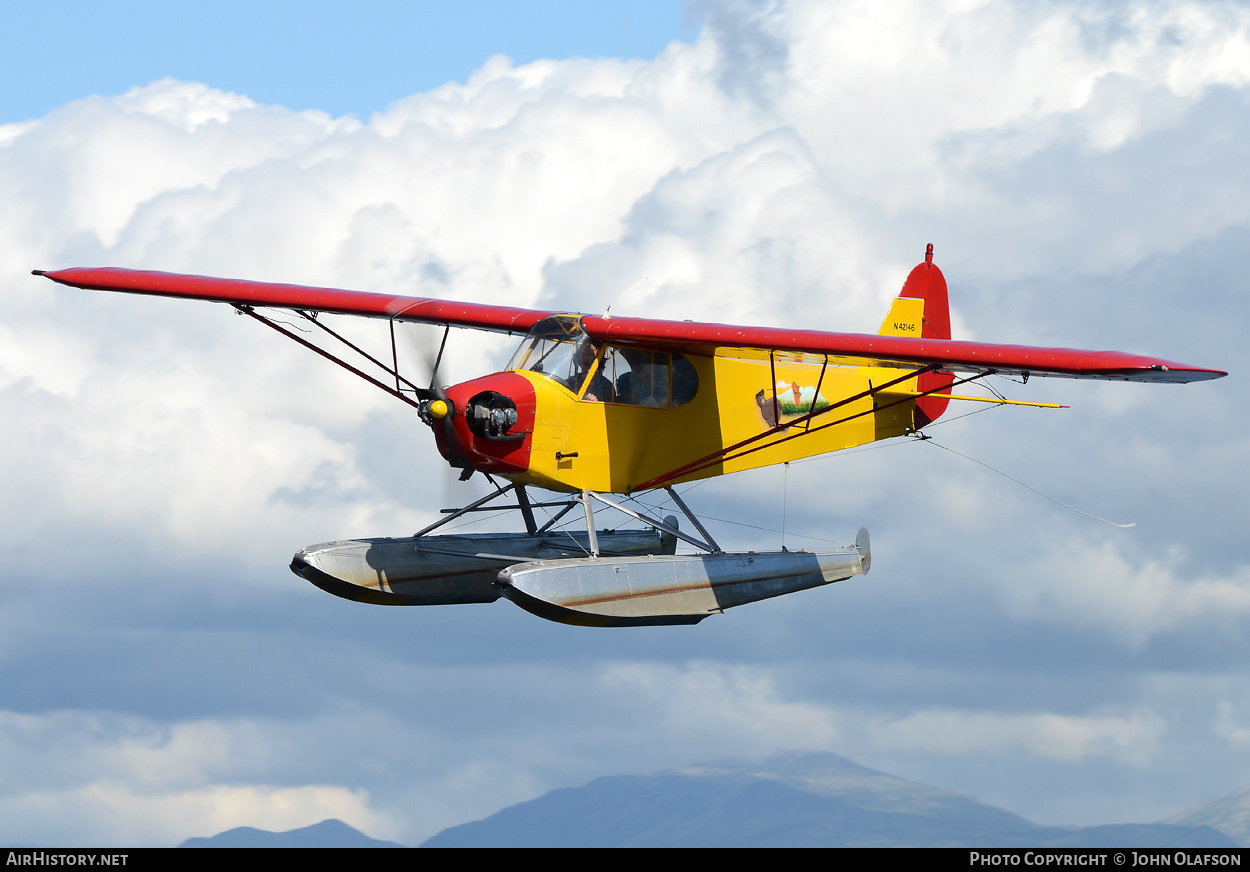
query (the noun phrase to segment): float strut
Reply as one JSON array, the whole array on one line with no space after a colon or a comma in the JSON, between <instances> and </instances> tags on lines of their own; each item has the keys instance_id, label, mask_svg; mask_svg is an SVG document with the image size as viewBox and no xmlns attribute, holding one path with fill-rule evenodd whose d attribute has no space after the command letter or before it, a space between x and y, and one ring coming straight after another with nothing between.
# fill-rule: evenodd
<instances>
[{"instance_id":1,"label":"float strut","mask_svg":"<svg viewBox=\"0 0 1250 872\"><path fill-rule=\"evenodd\" d=\"M683 512L701 534L707 543L712 547L709 550L719 554L722 550L701 523L671 487L666 485L665 489L674 502Z\"/></svg>"},{"instance_id":2,"label":"float strut","mask_svg":"<svg viewBox=\"0 0 1250 872\"><path fill-rule=\"evenodd\" d=\"M599 551L594 521L593 510L590 492L584 490L582 493L582 500L584 508L592 557L599 557Z\"/></svg>"}]
</instances>

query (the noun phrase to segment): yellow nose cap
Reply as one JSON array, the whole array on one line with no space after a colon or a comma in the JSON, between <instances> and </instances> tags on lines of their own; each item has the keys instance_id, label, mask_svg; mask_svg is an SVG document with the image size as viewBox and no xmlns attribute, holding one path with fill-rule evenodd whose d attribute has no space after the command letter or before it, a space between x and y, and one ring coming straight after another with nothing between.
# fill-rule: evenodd
<instances>
[{"instance_id":1,"label":"yellow nose cap","mask_svg":"<svg viewBox=\"0 0 1250 872\"><path fill-rule=\"evenodd\" d=\"M435 400L428 406L428 411L432 418L440 420L446 417L449 411L448 404L442 400Z\"/></svg>"}]
</instances>

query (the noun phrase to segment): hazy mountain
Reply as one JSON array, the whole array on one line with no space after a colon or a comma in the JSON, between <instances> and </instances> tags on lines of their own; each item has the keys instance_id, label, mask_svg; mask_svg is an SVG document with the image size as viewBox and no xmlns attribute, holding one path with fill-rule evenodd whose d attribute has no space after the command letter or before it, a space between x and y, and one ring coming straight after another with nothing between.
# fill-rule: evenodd
<instances>
[{"instance_id":1,"label":"hazy mountain","mask_svg":"<svg viewBox=\"0 0 1250 872\"><path fill-rule=\"evenodd\" d=\"M283 832L273 832L247 827L235 828L207 838L190 838L178 846L185 848L401 848L405 846L396 843L373 839L337 819L328 819L312 826Z\"/></svg>"},{"instance_id":2,"label":"hazy mountain","mask_svg":"<svg viewBox=\"0 0 1250 872\"><path fill-rule=\"evenodd\" d=\"M646 776L618 776L597 779L582 787L553 791L534 800L507 808L483 820L447 829L424 843L423 847L634 846L737 847L937 846L966 847L1236 847L1229 837L1208 826L1156 824L1085 827L1042 827L1008 812L946 790L903 780L828 753L793 753L774 757L761 764L727 763L703 765Z\"/></svg>"},{"instance_id":3,"label":"hazy mountain","mask_svg":"<svg viewBox=\"0 0 1250 872\"><path fill-rule=\"evenodd\" d=\"M1228 836L1241 846L1250 848L1250 786L1237 790L1196 806L1165 819L1162 823L1189 826L1208 826L1220 831Z\"/></svg>"},{"instance_id":4,"label":"hazy mountain","mask_svg":"<svg viewBox=\"0 0 1250 872\"><path fill-rule=\"evenodd\" d=\"M506 808L483 820L449 828L425 842L422 847L834 847L943 846L949 847L1218 848L1250 843L1250 788L1231 793L1157 823L1075 827L1041 827L1019 816L953 792L874 771L832 753L788 753L757 763L730 761L698 765L652 775L601 777L582 787L554 790L537 799ZM327 820L310 827L278 833L241 826L209 838L190 838L179 847L404 847L395 843L372 839L338 820Z\"/></svg>"}]
</instances>

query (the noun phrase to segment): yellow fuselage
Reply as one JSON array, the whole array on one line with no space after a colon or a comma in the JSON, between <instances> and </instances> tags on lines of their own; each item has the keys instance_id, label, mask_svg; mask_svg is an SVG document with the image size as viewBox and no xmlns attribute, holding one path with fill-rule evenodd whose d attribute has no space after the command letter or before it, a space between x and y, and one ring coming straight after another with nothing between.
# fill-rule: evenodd
<instances>
[{"instance_id":1,"label":"yellow fuselage","mask_svg":"<svg viewBox=\"0 0 1250 872\"><path fill-rule=\"evenodd\" d=\"M533 386L535 405L528 470L505 475L515 481L555 490L627 493L653 480L694 464L690 469L662 483L687 481L790 461L901 435L914 429L914 400L901 393L884 392L868 395L873 388L907 375L906 369L828 366L821 377L822 364L792 360L750 360L722 357L687 355L700 378L696 396L684 405L660 408L579 399L569 388L535 372L516 372ZM814 395L819 384L819 398L836 407L802 422L811 404L802 404L804 388ZM897 384L898 391L916 391L915 377ZM794 403L793 389L778 388L778 384L800 386L799 403Z\"/></svg>"}]
</instances>

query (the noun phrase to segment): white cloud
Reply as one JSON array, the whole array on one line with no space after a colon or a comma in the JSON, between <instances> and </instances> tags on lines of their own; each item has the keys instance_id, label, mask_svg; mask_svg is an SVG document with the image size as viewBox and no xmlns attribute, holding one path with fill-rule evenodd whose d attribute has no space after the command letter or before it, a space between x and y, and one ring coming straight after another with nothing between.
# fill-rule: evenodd
<instances>
[{"instance_id":1,"label":"white cloud","mask_svg":"<svg viewBox=\"0 0 1250 872\"><path fill-rule=\"evenodd\" d=\"M918 753L958 756L996 756L1022 753L1045 760L1069 763L1103 756L1136 767L1144 767L1154 762L1161 752L1166 733L1164 720L1157 714L1148 710L1124 714L1102 714L1074 715L1045 712L1011 713L966 711L938 709L915 711L899 717L868 716L858 725L872 735L871 745L877 754Z\"/></svg>"},{"instance_id":2,"label":"white cloud","mask_svg":"<svg viewBox=\"0 0 1250 872\"><path fill-rule=\"evenodd\" d=\"M783 699L776 685L776 679L769 670L714 663L693 663L680 668L637 663L614 663L605 668L602 681L615 691L627 693L662 719L666 728L707 743L710 749L719 746L749 747L758 755L793 748L829 748L839 735L830 712L817 704Z\"/></svg>"},{"instance_id":3,"label":"white cloud","mask_svg":"<svg viewBox=\"0 0 1250 872\"><path fill-rule=\"evenodd\" d=\"M1073 295L1043 306L1074 274L1119 279L1130 269L1183 268L1175 253L1249 221L1244 132L1248 15L1239 5L1140 2L1119 9L1068 4L789 3L715 6L707 33L694 45L674 44L653 61L489 61L467 81L406 98L366 121L268 106L200 84L162 80L120 96L74 102L36 121L0 127L0 477L0 543L8 576L6 666L34 670L15 643L62 618L37 598L46 574L102 565L121 578L215 554L273 569L273 543L410 532L436 508L444 466L408 411L223 307L71 291L27 275L30 268L110 264L508 303L600 309L645 274L652 277L614 312L872 331L926 242L936 241L961 323L987 341L1004 321L1031 336L1063 336L1094 318ZM1054 522L1050 504L1006 498L998 483L896 449L792 469L790 519L801 496L803 531L840 539L851 514L870 513L887 528L873 578L839 600L809 598L714 619L723 627L606 636L482 617L504 642L463 633L462 610L413 617L401 636L394 615L333 620L284 613L283 632L358 644L333 665L352 677L335 691L370 714L308 725L243 715L209 689L201 705L232 714L122 723L76 715L11 715L3 724L4 757L30 763L0 804L34 841L171 840L239 824L285 828L336 815L379 837L417 835L596 774L680 765L704 755L757 756L796 747L961 759L974 768L981 753L1051 763L1151 767L1171 744L1164 703L1116 683L1117 704L1072 703L1053 687L1029 705L1003 703L990 669L1008 643L1016 660L1045 673L1053 652L1003 634L1076 625L1140 651L1162 636L1240 624L1250 602L1246 569L1216 570L1191 542L1112 545ZM1081 414L1071 476L1101 477L1095 463L1130 465L1168 513L1191 509L1181 495L1225 481L1218 500L1193 497L1191 528L1229 529L1226 518L1244 516L1243 402L1217 384L1208 407L1135 391ZM851 603L838 628L892 650L908 646L900 596L919 597L936 632L957 625L958 642L930 655L981 688L979 699L930 700L913 680L923 664L892 663L873 703L846 703L835 631L796 640L793 626ZM1096 308L1099 342L1148 309L1153 333L1132 335L1142 351L1177 339L1175 323L1238 321L1241 289L1233 279L1218 287L1142 282ZM695 494L735 518L779 505L782 475L733 478ZM509 342L466 333L453 338L446 372L461 380L501 365ZM334 761L365 732L437 760L406 771L373 756L345 775ZM1019 416L992 437L1022 462L1056 432ZM238 676L218 664L222 638L209 632L184 648L220 684ZM778 663L791 658L817 674L802 694ZM1212 417L1199 459L1180 424ZM371 322L346 327L380 350L386 328ZM1245 731L1226 718L1224 746L1243 749ZM409 649L432 661L416 671L401 666ZM1211 349L1216 364L1242 360L1238 349ZM1242 541L1223 532L1217 551L1238 554ZM1216 253L1239 276L1240 251Z\"/></svg>"},{"instance_id":4,"label":"white cloud","mask_svg":"<svg viewBox=\"0 0 1250 872\"><path fill-rule=\"evenodd\" d=\"M959 190L939 162L942 143L953 135L995 130L1025 133L1031 151L1044 147L1065 127L1100 148L1115 148L1151 125L1155 101L1110 126L1105 118L1082 116L1104 79L1121 77L1146 90L1158 88L1190 101L1214 85L1242 86L1250 75L1250 15L1234 4L1134 3L1125 7L1055 4L976 3L960 8L917 0L890 4L797 2L785 4L779 25L786 30L790 89L782 102L784 115L800 119L800 130L836 177L844 167L855 190L901 205L934 195L948 198ZM1050 123L1064 116L1081 119L1071 128Z\"/></svg>"},{"instance_id":5,"label":"white cloud","mask_svg":"<svg viewBox=\"0 0 1250 872\"><path fill-rule=\"evenodd\" d=\"M377 810L366 791L325 784L278 785L253 782L257 774L275 769L276 758L290 757L290 733L281 724L243 720L195 721L165 726L142 719L105 713L58 712L40 716L1 712L0 747L6 760L6 788L0 796L3 837L11 843L86 845L171 846L193 836L205 836L243 825L281 832L336 817L378 838L393 838L400 828L393 814Z\"/></svg>"},{"instance_id":6,"label":"white cloud","mask_svg":"<svg viewBox=\"0 0 1250 872\"><path fill-rule=\"evenodd\" d=\"M1239 718L1231 702L1227 700L1220 700L1217 709L1214 731L1217 736L1230 745L1240 750L1250 748L1250 727L1243 725L1243 719Z\"/></svg>"},{"instance_id":7,"label":"white cloud","mask_svg":"<svg viewBox=\"0 0 1250 872\"><path fill-rule=\"evenodd\" d=\"M877 758L920 753L944 756L1023 756L1068 763L1101 756L1139 767L1149 765L1159 753L1166 734L1165 719L1148 709L1124 713L999 712L948 708L921 708L905 713L890 713L871 707L790 697L783 672L773 669L712 663L691 663L681 667L636 663L614 663L603 672L608 686L629 694L637 707L647 707L666 729L708 742L708 759L725 744L743 748L758 758L792 748L832 750L854 746L857 752Z\"/></svg>"},{"instance_id":8,"label":"white cloud","mask_svg":"<svg viewBox=\"0 0 1250 872\"><path fill-rule=\"evenodd\" d=\"M1210 577L1182 552L1172 554L1169 559L1127 558L1113 542L1097 544L1076 541L1052 548L1042 559L1031 562L998 589L1010 614L1017 619L1110 631L1123 643L1138 649L1158 634L1182 631L1210 634L1220 629L1237 636L1250 616L1250 566L1240 566L1227 577Z\"/></svg>"},{"instance_id":9,"label":"white cloud","mask_svg":"<svg viewBox=\"0 0 1250 872\"><path fill-rule=\"evenodd\" d=\"M139 847L173 847L189 837L212 835L241 826L280 832L303 827L334 817L375 838L391 839L397 827L393 818L371 809L368 794L331 785L279 788L266 785L219 785L193 790L161 792L136 792L128 784L113 782L96 782L62 793L31 791L0 802L10 830L37 844L61 844L71 846L110 844Z\"/></svg>"}]
</instances>

